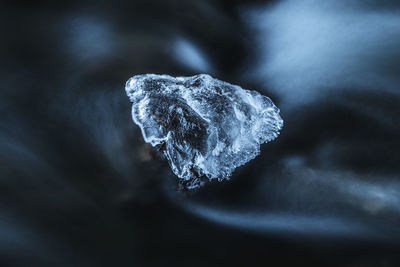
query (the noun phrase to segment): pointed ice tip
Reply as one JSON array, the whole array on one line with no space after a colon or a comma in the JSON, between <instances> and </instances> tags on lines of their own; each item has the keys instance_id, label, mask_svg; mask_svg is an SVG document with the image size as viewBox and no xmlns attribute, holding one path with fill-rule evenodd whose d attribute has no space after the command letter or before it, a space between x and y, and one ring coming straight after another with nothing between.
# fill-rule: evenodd
<instances>
[{"instance_id":1,"label":"pointed ice tip","mask_svg":"<svg viewBox=\"0 0 400 267\"><path fill-rule=\"evenodd\" d=\"M141 86L143 81L145 77L144 76L146 75L136 75L130 78L129 78L125 85L125 89L126 93L129 98L132 103L138 93L140 93Z\"/></svg>"},{"instance_id":2,"label":"pointed ice tip","mask_svg":"<svg viewBox=\"0 0 400 267\"><path fill-rule=\"evenodd\" d=\"M127 93L129 89L130 91L131 86L132 88L136 82L136 78L135 77L137 76L132 76L134 77L129 78L125 84L125 90Z\"/></svg>"}]
</instances>

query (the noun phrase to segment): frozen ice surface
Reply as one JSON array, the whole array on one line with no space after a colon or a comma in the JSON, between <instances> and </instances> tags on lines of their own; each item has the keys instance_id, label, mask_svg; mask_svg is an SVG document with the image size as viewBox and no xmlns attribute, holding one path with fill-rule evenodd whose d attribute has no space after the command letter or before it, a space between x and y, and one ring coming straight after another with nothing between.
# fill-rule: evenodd
<instances>
[{"instance_id":1,"label":"frozen ice surface","mask_svg":"<svg viewBox=\"0 0 400 267\"><path fill-rule=\"evenodd\" d=\"M166 75L145 74L134 76L127 81L125 89L128 96L133 104L132 109L133 120L141 129L145 141L160 149L168 160L173 171L186 185L189 190L198 187L204 182L204 178L221 180L229 178L235 168L246 163L258 155L260 151L260 144L276 139L283 124L278 109L269 98L254 91L245 90L238 86L221 81L205 74L188 77L173 77Z\"/></svg>"}]
</instances>

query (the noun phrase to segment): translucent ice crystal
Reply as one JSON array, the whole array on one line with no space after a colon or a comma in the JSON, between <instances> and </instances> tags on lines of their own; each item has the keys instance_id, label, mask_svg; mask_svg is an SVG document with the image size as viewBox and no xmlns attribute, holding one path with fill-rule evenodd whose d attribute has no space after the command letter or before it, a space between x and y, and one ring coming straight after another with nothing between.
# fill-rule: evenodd
<instances>
[{"instance_id":1,"label":"translucent ice crystal","mask_svg":"<svg viewBox=\"0 0 400 267\"><path fill-rule=\"evenodd\" d=\"M279 115L279 110L268 97L262 95L255 91L245 90L238 86L227 83L203 74L190 77L173 77L166 75L145 74L134 76L127 81L125 89L128 96L133 104L132 109L133 121L140 127L145 141L160 149L168 160L173 171L186 185L189 189L199 187L203 182L204 178L222 180L230 177L235 168L246 163L258 155L260 151L260 144L273 140L277 137L284 122Z\"/></svg>"}]
</instances>

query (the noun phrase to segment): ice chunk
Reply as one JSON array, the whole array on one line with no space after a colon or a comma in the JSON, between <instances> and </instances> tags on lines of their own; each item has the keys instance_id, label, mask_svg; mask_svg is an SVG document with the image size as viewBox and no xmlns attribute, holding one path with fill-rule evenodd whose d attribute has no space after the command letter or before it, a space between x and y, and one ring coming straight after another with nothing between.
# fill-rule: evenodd
<instances>
[{"instance_id":1,"label":"ice chunk","mask_svg":"<svg viewBox=\"0 0 400 267\"><path fill-rule=\"evenodd\" d=\"M254 91L245 90L238 86L227 83L203 74L190 77L173 77L166 75L145 74L134 76L127 81L125 89L128 96L133 104L132 109L133 120L141 129L145 141L160 149L168 160L173 171L189 189L198 187L204 182L204 178L221 180L229 178L235 168L248 162L259 154L260 144L276 139L283 124L278 109L269 98Z\"/></svg>"}]
</instances>

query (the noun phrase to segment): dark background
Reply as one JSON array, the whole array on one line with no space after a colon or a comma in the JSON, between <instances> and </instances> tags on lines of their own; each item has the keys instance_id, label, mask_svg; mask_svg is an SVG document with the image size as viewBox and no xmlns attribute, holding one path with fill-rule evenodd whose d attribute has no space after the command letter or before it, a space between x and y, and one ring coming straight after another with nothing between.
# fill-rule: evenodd
<instances>
[{"instance_id":1,"label":"dark background","mask_svg":"<svg viewBox=\"0 0 400 267\"><path fill-rule=\"evenodd\" d=\"M400 99L396 82L400 73L399 53L384 50L385 44L398 42L398 36L377 37L379 45L368 50L368 54L383 55L383 62L368 61L349 67L356 72L366 65L375 65L374 72L390 84L390 91L375 82L369 90L345 84L330 89L318 88L320 98L314 99L301 92L307 103L285 102L280 93L269 88L263 77L250 75L261 59L257 31L250 27L247 9L264 10L266 5L285 1L189 1L167 0L115 1L34 1L30 2L8 1L0 3L0 109L0 266L271 266L307 264L313 266L399 266L400 238L400 146L399 135ZM230 181L212 182L197 192L187 193L177 190L177 180L162 157L144 142L130 115L131 106L124 92L125 81L133 75L143 73L164 73L172 75L192 75L205 71L217 78L266 94L280 107L285 125L278 140L262 146L262 155L236 171ZM400 7L393 1L353 1L352 9L397 16ZM341 43L340 39L328 44L346 51L352 43ZM327 60L324 70L333 72L342 67ZM310 5L322 5L318 0Z\"/></svg>"}]
</instances>

